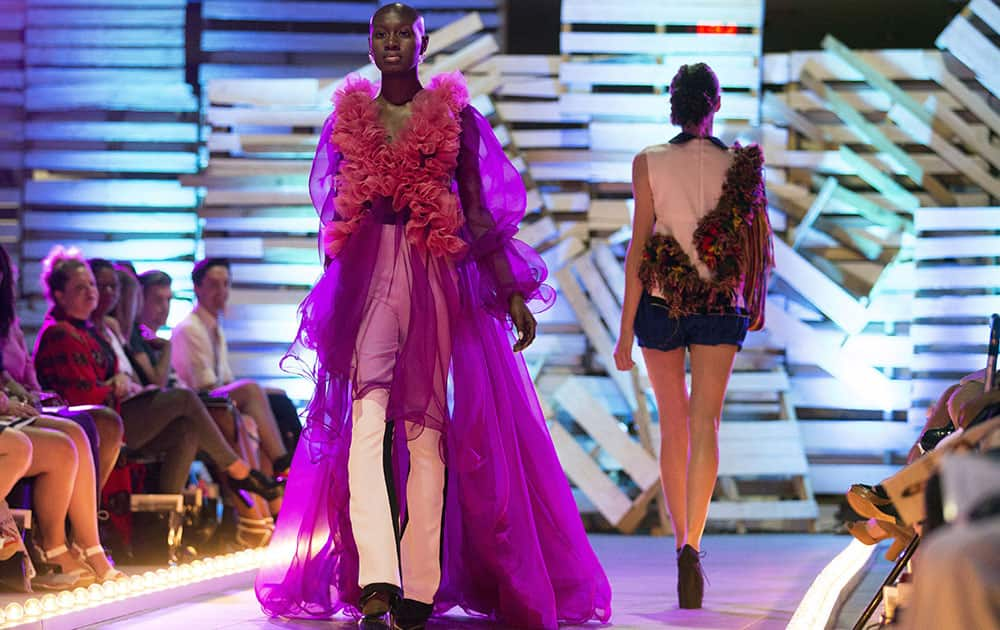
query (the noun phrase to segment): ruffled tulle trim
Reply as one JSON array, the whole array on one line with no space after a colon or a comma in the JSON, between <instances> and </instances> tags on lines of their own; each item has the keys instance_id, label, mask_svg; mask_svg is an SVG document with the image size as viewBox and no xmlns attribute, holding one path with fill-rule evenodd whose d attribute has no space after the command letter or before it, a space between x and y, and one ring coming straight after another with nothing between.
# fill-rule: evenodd
<instances>
[{"instance_id":1,"label":"ruffled tulle trim","mask_svg":"<svg viewBox=\"0 0 1000 630\"><path fill-rule=\"evenodd\" d=\"M469 103L468 91L460 72L440 74L413 98L410 118L399 138L389 144L374 101L378 91L377 85L357 75L350 76L334 96L335 116L330 142L337 147L342 157L335 178L337 220L328 222L323 228L322 239L324 250L331 258L337 255L378 197L390 198L395 212L410 211L406 226L406 239L419 250L438 256L459 257L465 253L466 244L458 234L464 223L464 216L451 183L460 148L461 112Z\"/></svg>"}]
</instances>

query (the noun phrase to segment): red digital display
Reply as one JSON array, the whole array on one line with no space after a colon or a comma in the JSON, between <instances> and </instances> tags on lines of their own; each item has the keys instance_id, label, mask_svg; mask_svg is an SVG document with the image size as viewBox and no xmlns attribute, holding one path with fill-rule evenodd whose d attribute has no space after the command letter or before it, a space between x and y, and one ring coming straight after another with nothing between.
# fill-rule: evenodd
<instances>
[{"instance_id":1,"label":"red digital display","mask_svg":"<svg viewBox=\"0 0 1000 630\"><path fill-rule=\"evenodd\" d=\"M738 33L738 27L734 25L714 23L698 23L696 26L695 32L699 34L721 34L732 35Z\"/></svg>"}]
</instances>

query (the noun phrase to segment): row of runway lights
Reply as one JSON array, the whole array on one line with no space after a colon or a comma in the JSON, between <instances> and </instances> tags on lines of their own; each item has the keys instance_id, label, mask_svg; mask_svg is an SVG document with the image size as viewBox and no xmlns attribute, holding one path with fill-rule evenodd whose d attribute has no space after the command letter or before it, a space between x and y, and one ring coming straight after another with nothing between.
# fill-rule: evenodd
<instances>
[{"instance_id":1,"label":"row of runway lights","mask_svg":"<svg viewBox=\"0 0 1000 630\"><path fill-rule=\"evenodd\" d=\"M266 552L262 549L250 549L221 556L196 560L189 564L171 566L142 574L123 577L116 580L45 595L40 598L32 598L22 603L11 603L0 609L0 628L6 628L55 616L101 604L195 583L207 579L224 576L261 567Z\"/></svg>"}]
</instances>

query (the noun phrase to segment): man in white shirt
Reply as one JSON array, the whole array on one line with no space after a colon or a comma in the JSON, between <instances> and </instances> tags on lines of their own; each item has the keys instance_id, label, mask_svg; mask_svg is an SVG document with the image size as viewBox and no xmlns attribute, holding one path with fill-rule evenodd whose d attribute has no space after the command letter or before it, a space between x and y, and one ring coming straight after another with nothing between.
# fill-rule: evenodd
<instances>
[{"instance_id":1,"label":"man in white shirt","mask_svg":"<svg viewBox=\"0 0 1000 630\"><path fill-rule=\"evenodd\" d=\"M227 344L219 319L227 305L230 287L230 266L228 260L208 257L195 265L192 275L197 302L193 311L173 329L171 340L172 349L171 364L181 382L192 389L231 399L238 408L256 420L263 454L273 465L275 475L286 472L290 464L290 457L268 398L268 393L257 383L248 379L236 380L229 363Z\"/></svg>"}]
</instances>

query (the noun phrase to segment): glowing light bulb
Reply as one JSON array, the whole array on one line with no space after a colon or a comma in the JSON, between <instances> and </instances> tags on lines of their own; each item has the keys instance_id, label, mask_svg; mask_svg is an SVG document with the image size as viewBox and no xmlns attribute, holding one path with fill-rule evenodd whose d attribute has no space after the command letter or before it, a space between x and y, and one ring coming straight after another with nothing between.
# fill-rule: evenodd
<instances>
[{"instance_id":1,"label":"glowing light bulb","mask_svg":"<svg viewBox=\"0 0 1000 630\"><path fill-rule=\"evenodd\" d=\"M5 609L0 609L0 626L3 626L6 622L6 616Z\"/></svg>"},{"instance_id":2,"label":"glowing light bulb","mask_svg":"<svg viewBox=\"0 0 1000 630\"><path fill-rule=\"evenodd\" d=\"M180 575L179 568L175 565L170 567L167 571L167 580L169 584L175 584L180 580Z\"/></svg>"},{"instance_id":3,"label":"glowing light bulb","mask_svg":"<svg viewBox=\"0 0 1000 630\"><path fill-rule=\"evenodd\" d=\"M41 615L43 611L41 603L37 598L31 598L24 602L24 611L26 616L31 617L37 617Z\"/></svg>"},{"instance_id":4,"label":"glowing light bulb","mask_svg":"<svg viewBox=\"0 0 1000 630\"><path fill-rule=\"evenodd\" d=\"M41 600L41 604L44 611L49 613L57 611L60 606L58 597L54 593L50 593L43 596Z\"/></svg>"},{"instance_id":5,"label":"glowing light bulb","mask_svg":"<svg viewBox=\"0 0 1000 630\"><path fill-rule=\"evenodd\" d=\"M101 584L93 584L87 589L89 594L90 601L95 602L99 602L103 600L105 595Z\"/></svg>"},{"instance_id":6,"label":"glowing light bulb","mask_svg":"<svg viewBox=\"0 0 1000 630\"><path fill-rule=\"evenodd\" d=\"M130 585L130 589L132 593L138 593L143 591L146 587L144 577L141 575L134 575L129 578Z\"/></svg>"},{"instance_id":7,"label":"glowing light bulb","mask_svg":"<svg viewBox=\"0 0 1000 630\"><path fill-rule=\"evenodd\" d=\"M90 601L89 593L87 589L82 587L77 587L79 588L74 589L73 593L75 601L75 605L78 607L86 606Z\"/></svg>"},{"instance_id":8,"label":"glowing light bulb","mask_svg":"<svg viewBox=\"0 0 1000 630\"><path fill-rule=\"evenodd\" d=\"M159 569L155 572L155 576L154 578L156 586L161 587L165 587L168 583L168 572L164 569Z\"/></svg>"},{"instance_id":9,"label":"glowing light bulb","mask_svg":"<svg viewBox=\"0 0 1000 630\"><path fill-rule=\"evenodd\" d=\"M107 581L103 583L102 582L101 586L105 598L112 599L119 595L119 590L117 585L112 581Z\"/></svg>"},{"instance_id":10,"label":"glowing light bulb","mask_svg":"<svg viewBox=\"0 0 1000 630\"><path fill-rule=\"evenodd\" d=\"M151 571L147 571L143 576L144 584L146 589L151 589L156 587L156 574Z\"/></svg>"},{"instance_id":11,"label":"glowing light bulb","mask_svg":"<svg viewBox=\"0 0 1000 630\"><path fill-rule=\"evenodd\" d=\"M60 608L68 609L75 606L75 598L72 592L66 591L62 591L56 596L58 604Z\"/></svg>"},{"instance_id":12,"label":"glowing light bulb","mask_svg":"<svg viewBox=\"0 0 1000 630\"><path fill-rule=\"evenodd\" d=\"M4 609L7 622L15 622L20 621L25 617L24 608L18 603L9 603Z\"/></svg>"},{"instance_id":13,"label":"glowing light bulb","mask_svg":"<svg viewBox=\"0 0 1000 630\"><path fill-rule=\"evenodd\" d=\"M192 568L188 565L183 565L179 567L178 572L179 577L182 582L187 583L191 582L194 575Z\"/></svg>"}]
</instances>

